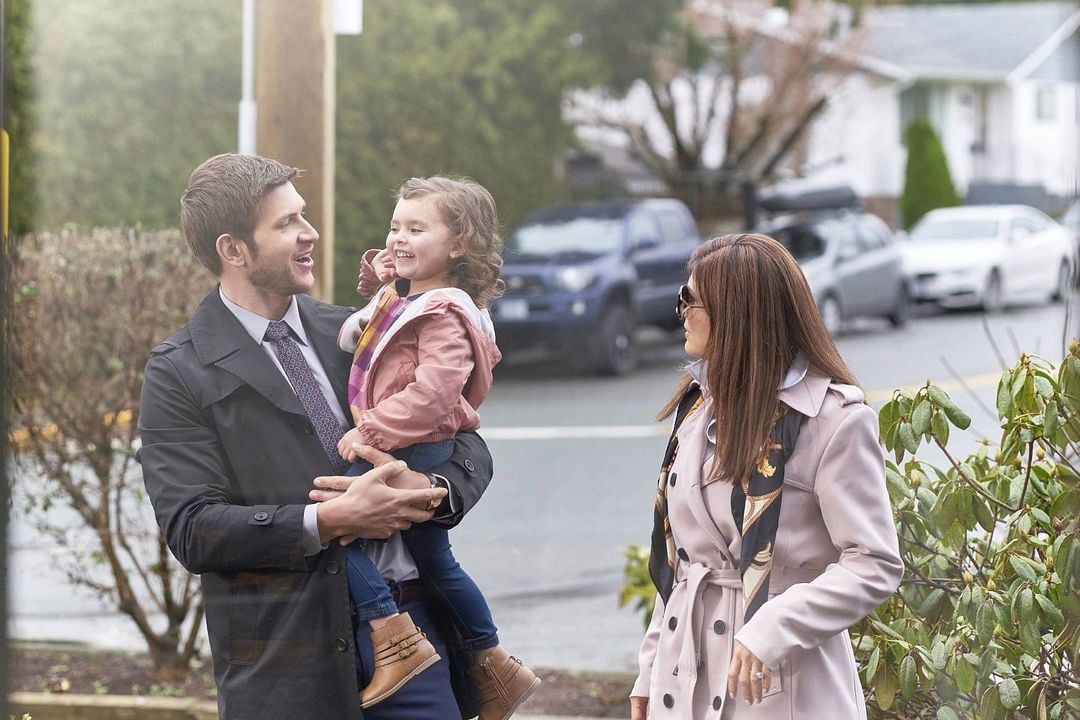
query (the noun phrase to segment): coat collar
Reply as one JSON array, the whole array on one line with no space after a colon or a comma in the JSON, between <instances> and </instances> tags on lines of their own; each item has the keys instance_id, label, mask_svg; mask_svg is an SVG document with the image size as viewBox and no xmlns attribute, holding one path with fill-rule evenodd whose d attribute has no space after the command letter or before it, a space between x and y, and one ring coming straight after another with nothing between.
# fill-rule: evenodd
<instances>
[{"instance_id":1,"label":"coat collar","mask_svg":"<svg viewBox=\"0 0 1080 720\"><path fill-rule=\"evenodd\" d=\"M195 353L202 364L219 366L242 380L283 410L294 413L306 414L294 392L264 351L222 301L217 287L206 296L191 318L189 328ZM335 340L338 327L347 315L348 309L320 303L305 295L296 295L298 310L309 339L321 361L343 411L347 408L346 395L350 356L337 348Z\"/></svg>"}]
</instances>

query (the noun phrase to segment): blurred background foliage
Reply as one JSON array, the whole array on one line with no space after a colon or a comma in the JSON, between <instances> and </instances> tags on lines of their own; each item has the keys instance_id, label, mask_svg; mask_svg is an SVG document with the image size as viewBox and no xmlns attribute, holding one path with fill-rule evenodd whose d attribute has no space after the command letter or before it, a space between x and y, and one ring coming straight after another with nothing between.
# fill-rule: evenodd
<instances>
[{"instance_id":1,"label":"blurred background foliage","mask_svg":"<svg viewBox=\"0 0 1080 720\"><path fill-rule=\"evenodd\" d=\"M395 189L410 175L442 173L470 175L491 189L498 200L503 228L512 227L529 209L568 197L556 166L574 138L560 111L564 91L575 86L625 89L635 77L650 76L650 48L684 0L600 0L586 4L572 0L367 0L363 35L337 38L337 300L352 303L356 257L361 249L382 243ZM12 70L18 119L11 124L14 152L34 162L16 162L23 174L12 178L17 232L60 229L63 225L176 227L178 198L193 167L210 155L235 149L241 66L241 0L161 0L150 5L138 0L12 0Z\"/></svg>"}]
</instances>

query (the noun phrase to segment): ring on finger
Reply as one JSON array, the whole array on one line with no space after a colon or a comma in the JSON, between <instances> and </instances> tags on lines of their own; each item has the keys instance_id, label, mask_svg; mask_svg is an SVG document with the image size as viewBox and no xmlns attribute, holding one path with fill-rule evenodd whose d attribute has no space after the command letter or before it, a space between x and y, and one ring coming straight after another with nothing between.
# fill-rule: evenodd
<instances>
[{"instance_id":1,"label":"ring on finger","mask_svg":"<svg viewBox=\"0 0 1080 720\"><path fill-rule=\"evenodd\" d=\"M428 510L434 510L438 508L440 504L440 500L436 499L430 499L428 506Z\"/></svg>"},{"instance_id":2,"label":"ring on finger","mask_svg":"<svg viewBox=\"0 0 1080 720\"><path fill-rule=\"evenodd\" d=\"M761 680L765 677L765 673L762 671L755 671L753 674L754 679Z\"/></svg>"}]
</instances>

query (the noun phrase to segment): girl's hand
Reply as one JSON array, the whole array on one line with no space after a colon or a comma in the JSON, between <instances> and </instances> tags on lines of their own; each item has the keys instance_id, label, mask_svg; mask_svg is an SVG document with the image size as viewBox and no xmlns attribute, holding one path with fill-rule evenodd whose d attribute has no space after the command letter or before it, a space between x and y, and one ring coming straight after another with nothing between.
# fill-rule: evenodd
<instances>
[{"instance_id":1,"label":"girl's hand","mask_svg":"<svg viewBox=\"0 0 1080 720\"><path fill-rule=\"evenodd\" d=\"M346 432L337 445L337 451L342 458L350 463L354 463L361 458L361 457L355 446L363 445L364 441L358 429L354 427Z\"/></svg>"},{"instance_id":2,"label":"girl's hand","mask_svg":"<svg viewBox=\"0 0 1080 720\"><path fill-rule=\"evenodd\" d=\"M771 670L756 656L737 640L729 668L728 677L728 693L733 700L737 699L741 688L748 704L760 703L764 693L768 691L771 684Z\"/></svg>"},{"instance_id":3,"label":"girl's hand","mask_svg":"<svg viewBox=\"0 0 1080 720\"><path fill-rule=\"evenodd\" d=\"M630 696L630 720L646 720L649 699L646 697Z\"/></svg>"},{"instance_id":4,"label":"girl's hand","mask_svg":"<svg viewBox=\"0 0 1080 720\"><path fill-rule=\"evenodd\" d=\"M383 283L387 283L397 278L396 270L392 252L389 248L385 248L377 253L374 258L372 264L378 278Z\"/></svg>"}]
</instances>

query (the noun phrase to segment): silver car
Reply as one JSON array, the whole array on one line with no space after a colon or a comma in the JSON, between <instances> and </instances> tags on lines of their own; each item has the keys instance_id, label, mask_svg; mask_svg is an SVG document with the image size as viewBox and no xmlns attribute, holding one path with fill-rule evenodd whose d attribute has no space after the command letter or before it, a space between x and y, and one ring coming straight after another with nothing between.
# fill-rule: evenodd
<instances>
[{"instance_id":1,"label":"silver car","mask_svg":"<svg viewBox=\"0 0 1080 720\"><path fill-rule=\"evenodd\" d=\"M912 228L908 241L903 243L904 267L913 298L921 302L932 302L946 308L975 306L993 312L1015 301L1061 299L1068 293L1076 260L1074 241L1066 229L1038 210L1024 205L986 205L936 209L927 214Z\"/></svg>"}]
</instances>

